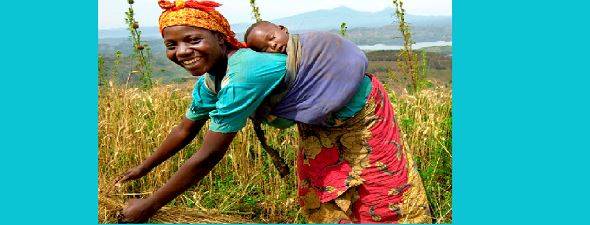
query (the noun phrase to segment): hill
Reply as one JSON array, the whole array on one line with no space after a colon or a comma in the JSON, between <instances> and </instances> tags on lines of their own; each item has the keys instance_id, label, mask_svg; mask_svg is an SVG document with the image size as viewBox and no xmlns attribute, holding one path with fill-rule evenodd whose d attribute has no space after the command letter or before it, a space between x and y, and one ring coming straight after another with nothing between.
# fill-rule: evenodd
<instances>
[{"instance_id":1,"label":"hill","mask_svg":"<svg viewBox=\"0 0 590 225\"><path fill-rule=\"evenodd\" d=\"M341 22L346 22L348 27L346 38L358 45L374 45L378 44L391 45L402 45L401 35L397 28L398 24L394 23L392 7L378 12L363 12L344 7L339 7L334 9L324 10L319 10L279 19L272 21L280 24L284 24L290 29L291 33L300 33L312 30L317 30L338 33L338 29ZM167 60L165 54L165 49L157 27L141 27L143 40L151 47L152 63L154 67L154 77L166 83L181 81L191 76L185 71ZM448 16L423 16L407 15L406 19L411 25L413 41L421 42L452 41L452 18ZM124 27L119 29L99 30L99 54L104 57L108 69L114 61L113 53L117 50L123 52L122 64L127 67L127 57L131 52L131 44L128 37L129 33ZM384 51L380 53L371 53L377 57L372 59L372 73L384 72L391 68L392 62L396 60L390 57L386 58L379 58L384 55L397 55L394 51ZM445 81L450 80L450 59L436 57L430 63L434 70L445 71ZM239 40L243 37L243 33L250 24L232 24ZM451 56L450 48L446 47L437 53L442 56ZM125 80L127 76L125 73L117 75L119 80ZM129 71L130 68L119 68L123 71Z\"/></svg>"}]
</instances>

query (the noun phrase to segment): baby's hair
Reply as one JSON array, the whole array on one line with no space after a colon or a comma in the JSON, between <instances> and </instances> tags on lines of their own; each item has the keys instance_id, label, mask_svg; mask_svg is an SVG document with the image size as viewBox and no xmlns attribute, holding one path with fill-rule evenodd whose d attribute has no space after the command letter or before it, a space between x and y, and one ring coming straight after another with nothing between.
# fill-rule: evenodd
<instances>
[{"instance_id":1,"label":"baby's hair","mask_svg":"<svg viewBox=\"0 0 590 225\"><path fill-rule=\"evenodd\" d=\"M245 34L244 35L244 42L248 43L247 42L247 38L253 29L258 26L264 24L274 24L268 21L259 21L253 24L247 29Z\"/></svg>"}]
</instances>

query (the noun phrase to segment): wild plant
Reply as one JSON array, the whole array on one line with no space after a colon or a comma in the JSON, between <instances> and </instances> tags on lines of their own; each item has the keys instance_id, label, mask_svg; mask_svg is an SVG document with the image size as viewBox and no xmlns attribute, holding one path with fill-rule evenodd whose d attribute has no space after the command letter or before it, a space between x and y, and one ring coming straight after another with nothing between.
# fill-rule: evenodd
<instances>
[{"instance_id":1,"label":"wild plant","mask_svg":"<svg viewBox=\"0 0 590 225\"><path fill-rule=\"evenodd\" d=\"M252 12L253 18L258 22L262 21L259 11L259 7L257 6L256 5L256 1L254 0L249 0Z\"/></svg>"},{"instance_id":2,"label":"wild plant","mask_svg":"<svg viewBox=\"0 0 590 225\"><path fill-rule=\"evenodd\" d=\"M99 55L98 58L98 85L101 86L105 85L106 83L106 73L104 57L101 55Z\"/></svg>"},{"instance_id":3,"label":"wild plant","mask_svg":"<svg viewBox=\"0 0 590 225\"><path fill-rule=\"evenodd\" d=\"M403 7L403 0L393 0L394 9L398 24L398 28L402 35L403 41L403 48L399 52L399 56L397 61L397 65L401 73L406 76L411 78L410 90L414 92L418 92L421 88L420 84L423 82L418 70L418 62L417 55L413 52L412 47L414 43L412 39L411 33L411 29L409 25L405 19L405 10Z\"/></svg>"},{"instance_id":4,"label":"wild plant","mask_svg":"<svg viewBox=\"0 0 590 225\"><path fill-rule=\"evenodd\" d=\"M339 32L342 37L346 37L347 28L348 28L346 23L344 22L343 21L340 25L340 27Z\"/></svg>"},{"instance_id":5,"label":"wild plant","mask_svg":"<svg viewBox=\"0 0 590 225\"><path fill-rule=\"evenodd\" d=\"M141 85L142 88L147 89L151 88L153 86L152 75L152 70L150 62L150 49L147 42L142 41L141 36L141 32L139 29L139 23L135 20L133 7L134 1L132 0L128 0L129 7L127 12L125 20L127 24L130 35L131 42L133 46L133 52L134 64L130 73L129 72L130 76L137 73L140 77Z\"/></svg>"}]
</instances>

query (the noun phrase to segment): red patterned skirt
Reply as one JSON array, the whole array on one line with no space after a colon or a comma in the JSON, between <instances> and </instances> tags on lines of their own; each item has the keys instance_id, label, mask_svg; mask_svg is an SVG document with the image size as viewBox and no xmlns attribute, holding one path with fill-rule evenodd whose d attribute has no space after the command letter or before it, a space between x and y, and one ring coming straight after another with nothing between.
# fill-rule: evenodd
<instances>
[{"instance_id":1,"label":"red patterned skirt","mask_svg":"<svg viewBox=\"0 0 590 225\"><path fill-rule=\"evenodd\" d=\"M400 130L396 122L393 108L389 100L387 93L375 76L371 75L372 89L365 105L354 117L342 122L337 126L329 128L298 124L300 139L300 147L297 158L298 188L299 201L309 223L432 223L432 218L422 182L412 159L411 153L403 148L400 139Z\"/></svg>"}]
</instances>

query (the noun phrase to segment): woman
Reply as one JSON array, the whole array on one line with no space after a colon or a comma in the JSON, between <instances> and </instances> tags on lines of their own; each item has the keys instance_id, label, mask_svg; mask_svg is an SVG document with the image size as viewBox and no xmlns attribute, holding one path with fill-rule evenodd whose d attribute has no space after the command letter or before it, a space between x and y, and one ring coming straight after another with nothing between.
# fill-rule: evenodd
<instances>
[{"instance_id":1,"label":"woman","mask_svg":"<svg viewBox=\"0 0 590 225\"><path fill-rule=\"evenodd\" d=\"M222 159L237 131L243 128L249 116L260 111L262 102L277 92L286 76L287 56L280 54L259 53L243 47L236 39L226 19L213 8L220 5L209 1L177 1L173 3L161 0L159 4L164 10L159 20L160 28L167 50L167 57L196 76L201 76L195 85L192 104L180 124L175 127L156 151L140 165L127 171L118 181L120 183L139 178L186 146L194 138L206 121L210 119L210 125L202 146L170 179L166 184L146 199L131 199L123 211L123 221L134 222L145 221L159 209L205 176ZM358 90L350 96L345 106L330 119L324 119L331 125L314 125L296 120L297 112L288 112L283 114L293 114L299 130L301 143L297 161L298 187L299 201L309 222L317 223L382 222L431 223L429 208L421 181L413 164L412 157L401 148L400 135L387 94L374 76L367 75L356 86ZM306 96L307 90L303 88L293 88L286 95ZM300 97L294 102L308 102L306 98ZM314 68L307 68L305 73L313 73ZM295 83L301 80L303 76L296 79Z\"/></svg>"}]
</instances>

